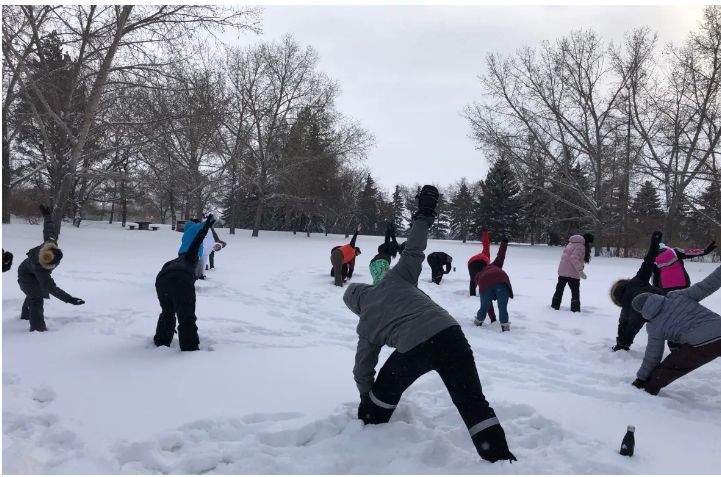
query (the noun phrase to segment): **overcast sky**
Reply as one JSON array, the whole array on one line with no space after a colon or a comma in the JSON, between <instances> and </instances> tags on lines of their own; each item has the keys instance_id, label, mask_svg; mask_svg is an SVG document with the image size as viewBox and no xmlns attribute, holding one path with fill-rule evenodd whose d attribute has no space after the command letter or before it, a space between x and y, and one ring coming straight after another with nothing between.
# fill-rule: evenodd
<instances>
[{"instance_id":1,"label":"overcast sky","mask_svg":"<svg viewBox=\"0 0 721 477\"><path fill-rule=\"evenodd\" d=\"M278 39L290 32L300 43L312 45L320 55L320 69L339 82L342 89L338 104L340 110L360 121L376 137L375 146L369 151L367 163L376 179L388 190L396 183L433 182L448 184L464 176L476 180L486 175L487 164L469 136L469 128L461 113L463 106L482 97L477 76L482 73L484 56L490 52L511 52L520 47L554 39L576 28L593 28L606 39L621 40L625 32L643 24L658 32L661 42L680 42L701 17L701 6L615 7L587 7L553 6L542 7L438 6L265 6L263 14L263 40ZM243 43L251 39L244 35Z\"/></svg>"}]
</instances>

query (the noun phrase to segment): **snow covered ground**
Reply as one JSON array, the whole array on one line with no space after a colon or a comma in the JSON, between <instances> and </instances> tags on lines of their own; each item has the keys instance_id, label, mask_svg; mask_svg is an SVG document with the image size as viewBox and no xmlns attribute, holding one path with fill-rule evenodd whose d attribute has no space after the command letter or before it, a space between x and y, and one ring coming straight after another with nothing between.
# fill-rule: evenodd
<instances>
[{"instance_id":1,"label":"snow covered ground","mask_svg":"<svg viewBox=\"0 0 721 477\"><path fill-rule=\"evenodd\" d=\"M459 319L473 348L485 393L503 424L518 462L490 464L480 460L438 376L425 375L408 390L389 425L362 427L355 415L358 398L351 371L354 361L356 317L341 303L342 289L331 286L329 249L344 237L264 232L255 240L245 230L234 236L218 230L229 246L217 254L217 269L197 285L197 309L202 351L193 353L153 346L152 337L159 309L153 285L159 266L174 255L181 235L164 228L156 232L122 230L120 226L85 222L79 230L65 225L60 244L66 256L54 276L59 286L88 302L79 308L54 300L46 301L47 334L27 333L28 325L19 319L22 295L16 282L16 270L26 250L40 241L41 227L18 223L2 227L3 247L15 253L13 270L3 275L2 331L3 337L3 473L718 473L721 460L721 359L651 396L630 386L642 358L646 337L643 330L629 353L612 353L618 311L606 294L613 278L633 275L640 261L597 258L587 268L589 278L582 283L582 314L570 313L568 289L561 312L549 308L561 248L510 246L506 263L517 296L510 304L512 332L501 334L497 324L480 329L471 325L479 301L467 296L466 258L479 250L478 244L431 241L428 251L444 250L456 259L458 271L445 277L441 287L430 284L430 270L424 270L420 287ZM381 239L360 236L361 254L353 281L371 282L367 265ZM636 425L636 455L628 460L617 453L628 424ZM712 270L714 265L691 263L687 266L694 282ZM721 293L706 300L711 308L721 312Z\"/></svg>"}]
</instances>

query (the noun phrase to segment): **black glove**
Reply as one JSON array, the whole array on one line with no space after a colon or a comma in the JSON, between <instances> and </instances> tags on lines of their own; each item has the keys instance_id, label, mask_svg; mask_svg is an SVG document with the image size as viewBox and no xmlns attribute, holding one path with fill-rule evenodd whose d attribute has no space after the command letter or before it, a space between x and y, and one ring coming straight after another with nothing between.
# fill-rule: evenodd
<instances>
[{"instance_id":1,"label":"black glove","mask_svg":"<svg viewBox=\"0 0 721 477\"><path fill-rule=\"evenodd\" d=\"M704 252L707 254L711 252L717 248L717 247L714 240L705 248Z\"/></svg>"},{"instance_id":2,"label":"black glove","mask_svg":"<svg viewBox=\"0 0 721 477\"><path fill-rule=\"evenodd\" d=\"M483 459L493 463L500 460L516 461L515 456L509 451L504 431L500 424L496 424L479 432L472 437L473 442L479 454Z\"/></svg>"},{"instance_id":3,"label":"black glove","mask_svg":"<svg viewBox=\"0 0 721 477\"><path fill-rule=\"evenodd\" d=\"M637 378L637 379L633 381L632 385L639 389L645 389L646 383L646 381L639 378Z\"/></svg>"},{"instance_id":4,"label":"black glove","mask_svg":"<svg viewBox=\"0 0 721 477\"><path fill-rule=\"evenodd\" d=\"M360 403L358 409L358 419L362 420L366 424L371 423L373 415L372 412L374 406L370 398L368 393L360 394Z\"/></svg>"},{"instance_id":5,"label":"black glove","mask_svg":"<svg viewBox=\"0 0 721 477\"><path fill-rule=\"evenodd\" d=\"M73 297L69 302L70 304L77 305L82 305L86 302L85 301L79 298Z\"/></svg>"},{"instance_id":6,"label":"black glove","mask_svg":"<svg viewBox=\"0 0 721 477\"><path fill-rule=\"evenodd\" d=\"M11 252L2 250L2 271L5 272L9 270L11 268L13 260L13 255Z\"/></svg>"},{"instance_id":7,"label":"black glove","mask_svg":"<svg viewBox=\"0 0 721 477\"><path fill-rule=\"evenodd\" d=\"M52 211L52 210L50 207L43 204L39 204L38 206L40 211L43 216L50 215Z\"/></svg>"},{"instance_id":8,"label":"black glove","mask_svg":"<svg viewBox=\"0 0 721 477\"><path fill-rule=\"evenodd\" d=\"M421 191L416 197L418 204L418 210L414 216L414 218L420 216L431 217L435 217L435 210L437 206L439 195L437 188L431 185L424 185Z\"/></svg>"}]
</instances>

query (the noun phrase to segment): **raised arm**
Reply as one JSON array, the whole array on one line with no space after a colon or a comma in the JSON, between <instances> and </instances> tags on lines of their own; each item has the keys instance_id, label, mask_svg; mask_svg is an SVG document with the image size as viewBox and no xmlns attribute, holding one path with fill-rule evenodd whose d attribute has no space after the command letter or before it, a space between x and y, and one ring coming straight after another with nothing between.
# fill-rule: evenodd
<instances>
[{"instance_id":1,"label":"raised arm","mask_svg":"<svg viewBox=\"0 0 721 477\"><path fill-rule=\"evenodd\" d=\"M39 208L42 214L44 219L43 228L43 242L52 241L56 241L57 239L54 223L52 217L52 211L50 207L43 205L39 205Z\"/></svg>"},{"instance_id":2,"label":"raised arm","mask_svg":"<svg viewBox=\"0 0 721 477\"><path fill-rule=\"evenodd\" d=\"M358 225L352 238L350 242L351 247L355 247L357 237L360 229L360 225Z\"/></svg>"},{"instance_id":3,"label":"raised arm","mask_svg":"<svg viewBox=\"0 0 721 477\"><path fill-rule=\"evenodd\" d=\"M186 258L195 263L198 259L198 255L200 247L203 241L209 230L214 222L214 218L211 213L206 219L203 225L194 238L190 246L186 252Z\"/></svg>"},{"instance_id":4,"label":"raised arm","mask_svg":"<svg viewBox=\"0 0 721 477\"><path fill-rule=\"evenodd\" d=\"M482 252L483 253L490 257L490 235L488 231L484 229L482 232L482 237L481 237L483 249Z\"/></svg>"},{"instance_id":5,"label":"raised arm","mask_svg":"<svg viewBox=\"0 0 721 477\"><path fill-rule=\"evenodd\" d=\"M388 272L396 274L404 280L416 285L422 269L422 264L425 257L424 251L427 246L427 239L429 228L433 221L433 217L419 217L414 220L402 253L398 263Z\"/></svg>"},{"instance_id":6,"label":"raised arm","mask_svg":"<svg viewBox=\"0 0 721 477\"><path fill-rule=\"evenodd\" d=\"M215 242L222 242L215 230L214 227L211 226L210 230L212 234L213 238Z\"/></svg>"},{"instance_id":7,"label":"raised arm","mask_svg":"<svg viewBox=\"0 0 721 477\"><path fill-rule=\"evenodd\" d=\"M659 252L659 245L662 239L662 234L659 230L652 234L649 248L646 255L643 260L642 264L634 278L647 282L651 279L655 268L654 261Z\"/></svg>"},{"instance_id":8,"label":"raised arm","mask_svg":"<svg viewBox=\"0 0 721 477\"><path fill-rule=\"evenodd\" d=\"M673 295L682 294L698 302L702 300L717 291L721 286L721 266L720 266L701 281L690 287L684 290L680 290L669 293L669 296Z\"/></svg>"},{"instance_id":9,"label":"raised arm","mask_svg":"<svg viewBox=\"0 0 721 477\"><path fill-rule=\"evenodd\" d=\"M359 337L353 372L355 382L361 395L368 394L370 391L374 382L375 371L375 367L377 363L381 347L370 342L364 338Z\"/></svg>"},{"instance_id":10,"label":"raised arm","mask_svg":"<svg viewBox=\"0 0 721 477\"><path fill-rule=\"evenodd\" d=\"M428 231L435 218L435 209L437 205L439 195L437 189L433 186L425 185L417 197L419 207L413 218L413 224L399 261L389 272L389 274L394 274L406 281L417 286L419 276L422 269L422 264L425 256L424 251L427 246Z\"/></svg>"},{"instance_id":11,"label":"raised arm","mask_svg":"<svg viewBox=\"0 0 721 477\"><path fill-rule=\"evenodd\" d=\"M717 248L714 240L704 249L676 249L677 255L681 260L692 258L704 256L712 252Z\"/></svg>"},{"instance_id":12,"label":"raised arm","mask_svg":"<svg viewBox=\"0 0 721 477\"><path fill-rule=\"evenodd\" d=\"M493 262L493 264L499 267L499 268L503 268L504 263L508 244L508 240L504 237L501 241L497 254Z\"/></svg>"}]
</instances>

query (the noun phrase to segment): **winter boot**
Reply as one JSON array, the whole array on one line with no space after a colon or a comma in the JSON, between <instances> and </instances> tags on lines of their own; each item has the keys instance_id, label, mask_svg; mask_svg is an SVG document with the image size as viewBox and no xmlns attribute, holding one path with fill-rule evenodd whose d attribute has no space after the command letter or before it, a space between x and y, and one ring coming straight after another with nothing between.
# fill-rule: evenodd
<instances>
[{"instance_id":1,"label":"winter boot","mask_svg":"<svg viewBox=\"0 0 721 477\"><path fill-rule=\"evenodd\" d=\"M580 301L572 300L571 303L571 308L570 308L572 312L580 312Z\"/></svg>"},{"instance_id":2,"label":"winter boot","mask_svg":"<svg viewBox=\"0 0 721 477\"><path fill-rule=\"evenodd\" d=\"M501 324L501 331L504 332L510 331L510 323L505 323L507 324Z\"/></svg>"},{"instance_id":3,"label":"winter boot","mask_svg":"<svg viewBox=\"0 0 721 477\"><path fill-rule=\"evenodd\" d=\"M622 350L629 351L630 349L629 347L624 345L619 344L615 344L611 349L615 352Z\"/></svg>"},{"instance_id":4,"label":"winter boot","mask_svg":"<svg viewBox=\"0 0 721 477\"><path fill-rule=\"evenodd\" d=\"M30 332L36 331L40 332L44 332L47 331L46 323L42 322L41 323L34 325L30 327Z\"/></svg>"},{"instance_id":5,"label":"winter boot","mask_svg":"<svg viewBox=\"0 0 721 477\"><path fill-rule=\"evenodd\" d=\"M476 318L473 322L475 326L480 326L478 327L482 326L483 322L484 321L481 321Z\"/></svg>"}]
</instances>

